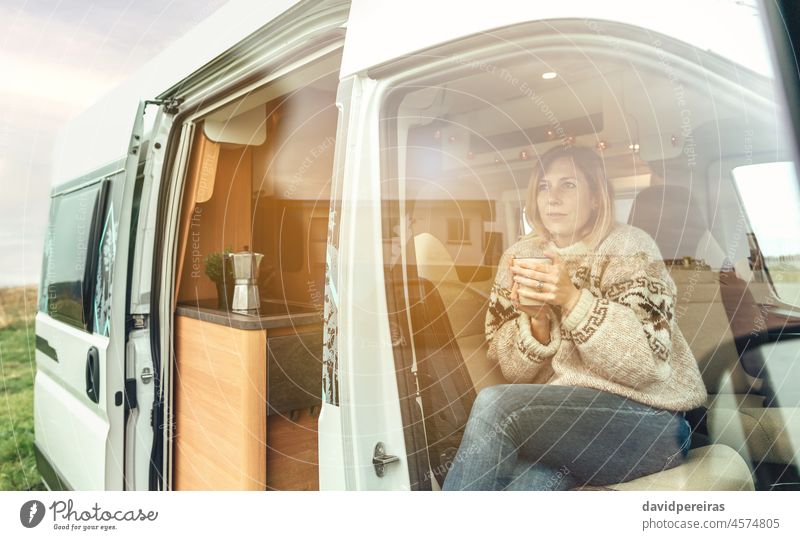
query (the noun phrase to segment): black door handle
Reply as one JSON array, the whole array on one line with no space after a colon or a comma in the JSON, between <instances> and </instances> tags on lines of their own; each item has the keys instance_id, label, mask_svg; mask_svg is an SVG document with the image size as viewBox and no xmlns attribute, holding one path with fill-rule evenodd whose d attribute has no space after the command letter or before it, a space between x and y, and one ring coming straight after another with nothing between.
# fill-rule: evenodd
<instances>
[{"instance_id":1,"label":"black door handle","mask_svg":"<svg viewBox=\"0 0 800 540\"><path fill-rule=\"evenodd\" d=\"M98 403L99 401L99 387L100 381L99 352L96 347L92 346L87 353L87 358L85 375L86 377L86 394L93 402Z\"/></svg>"}]
</instances>

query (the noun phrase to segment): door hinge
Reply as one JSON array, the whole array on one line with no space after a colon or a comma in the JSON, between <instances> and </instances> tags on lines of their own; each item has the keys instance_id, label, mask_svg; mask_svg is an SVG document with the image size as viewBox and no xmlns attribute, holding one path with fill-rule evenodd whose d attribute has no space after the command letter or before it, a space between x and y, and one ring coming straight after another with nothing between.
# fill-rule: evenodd
<instances>
[{"instance_id":1,"label":"door hinge","mask_svg":"<svg viewBox=\"0 0 800 540\"><path fill-rule=\"evenodd\" d=\"M148 100L145 101L146 104L154 104L158 105L163 106L164 110L167 114L174 115L178 113L180 106L184 100L183 98L169 97L171 98Z\"/></svg>"},{"instance_id":2,"label":"door hinge","mask_svg":"<svg viewBox=\"0 0 800 540\"><path fill-rule=\"evenodd\" d=\"M375 447L372 461L377 477L383 477L385 473L385 468L388 464L399 461L399 457L385 454L385 448L384 443L378 442Z\"/></svg>"}]
</instances>

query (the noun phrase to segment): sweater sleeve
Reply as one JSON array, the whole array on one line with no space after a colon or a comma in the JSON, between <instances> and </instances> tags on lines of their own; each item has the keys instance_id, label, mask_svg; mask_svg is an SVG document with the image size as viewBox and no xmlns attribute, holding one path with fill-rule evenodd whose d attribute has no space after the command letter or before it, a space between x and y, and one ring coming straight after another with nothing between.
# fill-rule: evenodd
<instances>
[{"instance_id":1,"label":"sweater sleeve","mask_svg":"<svg viewBox=\"0 0 800 540\"><path fill-rule=\"evenodd\" d=\"M643 231L635 243L636 249L633 254L610 255L600 283L601 296L597 296L587 289L582 289L578 302L561 323L571 336L585 364L607 380L635 388L645 387L652 383L667 380L672 374L670 359L672 343L672 326L676 296L676 289L653 240Z\"/></svg>"},{"instance_id":2,"label":"sweater sleeve","mask_svg":"<svg viewBox=\"0 0 800 540\"><path fill-rule=\"evenodd\" d=\"M487 357L491 361L499 363L503 376L511 383L544 382L550 375L549 363L561 344L561 335L558 321L554 316L551 320L551 339L547 345L540 343L531 333L530 317L526 313L516 310L510 298L511 292L505 281L509 279L508 264L510 256L504 255L501 260L496 278L490 294L485 328L488 345Z\"/></svg>"}]
</instances>

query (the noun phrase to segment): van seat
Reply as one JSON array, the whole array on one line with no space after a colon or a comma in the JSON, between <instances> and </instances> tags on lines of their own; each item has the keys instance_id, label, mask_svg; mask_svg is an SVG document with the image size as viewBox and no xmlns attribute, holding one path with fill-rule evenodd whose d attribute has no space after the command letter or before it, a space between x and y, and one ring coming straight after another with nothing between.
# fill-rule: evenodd
<instances>
[{"instance_id":1,"label":"van seat","mask_svg":"<svg viewBox=\"0 0 800 540\"><path fill-rule=\"evenodd\" d=\"M491 281L472 284L464 283L459 280L454 261L441 241L430 233L420 233L414 237L418 276L431 282L441 297L451 327L476 393L485 387L508 382L501 373L499 365L488 360L486 355L487 347L485 336L485 318L488 307L488 300Z\"/></svg>"},{"instance_id":2,"label":"van seat","mask_svg":"<svg viewBox=\"0 0 800 540\"><path fill-rule=\"evenodd\" d=\"M484 334L467 336L456 339L458 346L460 350L476 393L486 387L509 383L502 374L499 364L487 361L487 352L488 346Z\"/></svg>"},{"instance_id":3,"label":"van seat","mask_svg":"<svg viewBox=\"0 0 800 540\"><path fill-rule=\"evenodd\" d=\"M649 491L653 490L676 491L754 491L754 484L750 469L740 455L730 447L722 444L714 444L691 450L683 463L677 467L635 479L628 482L606 486L609 489L623 491Z\"/></svg>"},{"instance_id":4,"label":"van seat","mask_svg":"<svg viewBox=\"0 0 800 540\"><path fill-rule=\"evenodd\" d=\"M708 404L712 406L723 404L759 404L764 398L757 393L762 382L750 376L743 369L721 293L718 273L697 265L684 266L671 265L668 270L677 288L675 315L678 325L698 363L699 369L709 395ZM733 394L723 399L718 399L719 394Z\"/></svg>"},{"instance_id":5,"label":"van seat","mask_svg":"<svg viewBox=\"0 0 800 540\"><path fill-rule=\"evenodd\" d=\"M712 427L715 442L725 444L738 450L740 454L756 463L766 462L784 465L800 465L800 441L797 436L797 427L800 422L800 408L792 407L741 407L737 408L717 406L709 410L708 422Z\"/></svg>"}]
</instances>

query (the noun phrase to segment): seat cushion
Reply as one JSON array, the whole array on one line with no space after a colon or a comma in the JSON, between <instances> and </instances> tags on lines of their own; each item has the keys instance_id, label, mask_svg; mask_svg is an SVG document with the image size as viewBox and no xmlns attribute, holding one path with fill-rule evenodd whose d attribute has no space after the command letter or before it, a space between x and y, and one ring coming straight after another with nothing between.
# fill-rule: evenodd
<instances>
[{"instance_id":1,"label":"seat cushion","mask_svg":"<svg viewBox=\"0 0 800 540\"><path fill-rule=\"evenodd\" d=\"M474 387L476 393L485 387L492 386L499 384L507 384L508 382L503 376L499 366L496 362L490 362L486 356L487 346L485 336L482 334L456 338L456 340Z\"/></svg>"},{"instance_id":2,"label":"seat cushion","mask_svg":"<svg viewBox=\"0 0 800 540\"><path fill-rule=\"evenodd\" d=\"M713 407L708 411L708 424L709 434L714 442L722 443L738 450L743 457L756 463L763 462L782 464L798 464L798 451L800 444L797 435L800 431L800 409L788 407L759 408L755 407L728 408L724 407Z\"/></svg>"},{"instance_id":3,"label":"seat cushion","mask_svg":"<svg viewBox=\"0 0 800 540\"><path fill-rule=\"evenodd\" d=\"M624 483L609 485L609 489L625 491L656 490L727 491L754 490L753 479L749 468L740 455L730 447L718 444L692 449L683 463L677 467L649 475Z\"/></svg>"},{"instance_id":4,"label":"seat cushion","mask_svg":"<svg viewBox=\"0 0 800 540\"><path fill-rule=\"evenodd\" d=\"M718 408L738 409L741 408L763 408L764 396L756 394L709 394L706 403L707 409Z\"/></svg>"}]
</instances>

